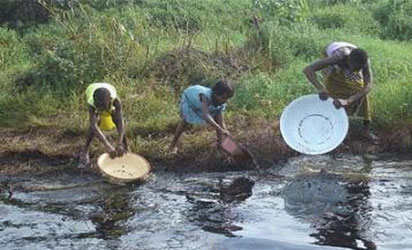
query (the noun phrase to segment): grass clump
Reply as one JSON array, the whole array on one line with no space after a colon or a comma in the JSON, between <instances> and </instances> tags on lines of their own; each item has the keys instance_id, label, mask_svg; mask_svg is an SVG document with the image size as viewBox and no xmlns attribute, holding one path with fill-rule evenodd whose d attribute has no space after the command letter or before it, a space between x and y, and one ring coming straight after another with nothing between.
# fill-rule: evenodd
<instances>
[{"instance_id":1,"label":"grass clump","mask_svg":"<svg viewBox=\"0 0 412 250\"><path fill-rule=\"evenodd\" d=\"M404 40L411 41L412 35L412 2L405 0L388 0L384 1L380 1L378 5L375 9L373 13L375 17L379 22L382 26L382 37L385 39L389 39Z\"/></svg>"},{"instance_id":2,"label":"grass clump","mask_svg":"<svg viewBox=\"0 0 412 250\"><path fill-rule=\"evenodd\" d=\"M374 36L379 35L381 31L378 22L373 18L373 13L358 5L338 4L326 7L318 8L314 8L314 11L310 15L310 19L318 28L324 32L331 32L329 29L341 30L350 33L361 33L370 36Z\"/></svg>"},{"instance_id":3,"label":"grass clump","mask_svg":"<svg viewBox=\"0 0 412 250\"><path fill-rule=\"evenodd\" d=\"M412 8L409 1L382 0L376 1L359 0L313 1L298 0L294 1L274 0L212 0L198 1L176 0L130 0L124 1L114 0L94 1L64 1L62 5L57 5L53 2L39 1L40 5L48 14L48 19L39 19L22 29L5 23L0 30L0 127L7 128L50 127L70 131L85 131L87 124L87 114L84 97L84 90L89 83L105 81L115 85L123 102L127 121L128 134L135 151L144 148L148 152L158 147L165 148L166 142L179 119L178 104L182 90L192 84L212 85L218 78L230 78L235 84L235 96L229 102L227 116L229 122L235 122L238 115L241 119L272 120L277 119L286 105L295 98L316 91L305 78L302 71L305 66L321 57L326 46L333 41L344 41L351 42L365 49L370 56L374 80L371 101L375 127L386 128L412 119L410 87L412 66L410 61L412 48L409 20ZM204 148L206 140L210 140L209 131L206 136L195 129L189 137L196 148Z\"/></svg>"}]
</instances>

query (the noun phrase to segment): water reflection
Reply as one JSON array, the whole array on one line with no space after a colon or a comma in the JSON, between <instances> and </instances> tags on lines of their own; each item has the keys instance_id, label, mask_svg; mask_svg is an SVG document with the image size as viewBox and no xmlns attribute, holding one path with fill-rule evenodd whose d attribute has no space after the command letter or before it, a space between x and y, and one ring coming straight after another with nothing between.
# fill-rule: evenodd
<instances>
[{"instance_id":1,"label":"water reflection","mask_svg":"<svg viewBox=\"0 0 412 250\"><path fill-rule=\"evenodd\" d=\"M372 209L368 199L370 195L368 181L363 180L359 181L347 181L340 175L322 172L309 175L294 180L285 187L282 193L285 203L285 211L289 214L301 220L310 222L311 226L317 230L309 235L316 239L316 244L323 245L346 247L354 249L376 249L376 245L371 241L366 239L363 234L369 228L370 220L369 211Z\"/></svg>"},{"instance_id":2,"label":"water reflection","mask_svg":"<svg viewBox=\"0 0 412 250\"><path fill-rule=\"evenodd\" d=\"M264 172L253 171L189 174L157 173L148 183L137 187L118 187L102 182L100 178L78 180L71 175L63 176L59 179L48 176L36 177L31 176L23 183L14 180L14 184L20 184L24 189L14 190L12 197L8 197L7 189L3 188L0 198L0 249L221 249L300 249L304 250L333 249L374 249L376 244L381 249L411 249L412 161L375 160L370 164L358 156L322 156L318 158L298 157L281 166L276 166ZM321 172L322 168L328 169L329 173ZM238 179L245 175L250 179Z\"/></svg>"},{"instance_id":3,"label":"water reflection","mask_svg":"<svg viewBox=\"0 0 412 250\"><path fill-rule=\"evenodd\" d=\"M333 213L325 214L317 227L318 233L310 235L318 239L317 244L323 245L340 246L349 247L355 249L376 249L376 244L369 240L362 234L370 228L371 219L369 212L372 208L370 202L368 201L370 194L368 183L362 182L357 183L351 183L346 185L346 189L348 190L348 199L340 205L346 209L343 211L336 211Z\"/></svg>"},{"instance_id":4,"label":"water reflection","mask_svg":"<svg viewBox=\"0 0 412 250\"><path fill-rule=\"evenodd\" d=\"M252 189L254 182L247 178L241 177L230 180L223 180L221 179L218 186L200 186L191 190L186 195L188 201L193 204L192 208L188 210L188 220L197 225L207 232L222 234L228 237L235 237L234 232L241 230L243 228L234 224L240 220L240 214L236 212L235 206L252 195Z\"/></svg>"},{"instance_id":5,"label":"water reflection","mask_svg":"<svg viewBox=\"0 0 412 250\"><path fill-rule=\"evenodd\" d=\"M126 229L121 225L125 222L136 213L136 210L130 203L131 198L127 190L121 189L115 192L108 194L97 200L95 204L100 211L96 213L91 215L90 218L95 224L98 237L105 239L114 239L126 233Z\"/></svg>"}]
</instances>

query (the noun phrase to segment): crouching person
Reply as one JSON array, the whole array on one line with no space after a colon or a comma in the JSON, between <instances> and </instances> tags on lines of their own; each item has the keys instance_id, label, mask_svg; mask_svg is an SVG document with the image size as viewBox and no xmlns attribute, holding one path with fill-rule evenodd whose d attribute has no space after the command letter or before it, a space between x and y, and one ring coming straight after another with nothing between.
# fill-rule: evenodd
<instances>
[{"instance_id":1,"label":"crouching person","mask_svg":"<svg viewBox=\"0 0 412 250\"><path fill-rule=\"evenodd\" d=\"M208 125L214 128L216 131L218 143L220 143L223 136L228 136L229 132L226 128L224 121L223 112L225 109L227 100L234 95L234 90L231 84L228 80L220 80L215 84L213 88L210 88L198 85L191 86L185 89L181 97L180 106L180 114L181 120L177 128L173 139L170 148L173 152L177 153L177 143L182 133L188 124Z\"/></svg>"},{"instance_id":2,"label":"crouching person","mask_svg":"<svg viewBox=\"0 0 412 250\"><path fill-rule=\"evenodd\" d=\"M86 143L80 154L79 161L79 167L81 168L90 164L89 153L89 147L95 136L104 146L108 154L113 158L117 156L122 156L128 149L125 134L121 102L117 95L115 87L107 83L94 83L89 85L86 90L86 94L89 117L89 131L87 137ZM117 146L113 146L107 139L102 131L109 131L116 128L119 135Z\"/></svg>"}]
</instances>

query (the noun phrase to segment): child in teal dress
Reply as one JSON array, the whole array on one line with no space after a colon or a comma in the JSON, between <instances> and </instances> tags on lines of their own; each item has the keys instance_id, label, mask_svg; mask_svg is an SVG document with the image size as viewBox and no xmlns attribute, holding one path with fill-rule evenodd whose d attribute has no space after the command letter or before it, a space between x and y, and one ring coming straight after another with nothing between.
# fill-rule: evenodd
<instances>
[{"instance_id":1,"label":"child in teal dress","mask_svg":"<svg viewBox=\"0 0 412 250\"><path fill-rule=\"evenodd\" d=\"M230 134L226 127L223 117L223 112L225 109L227 100L233 96L234 90L231 84L228 80L221 80L216 83L214 87L210 88L198 85L191 86L185 89L181 97L180 106L180 112L181 120L177 128L172 142L170 148L173 152L177 152L177 148L176 145L180 136L188 124L209 125L216 129L218 143L220 142L223 136L227 136Z\"/></svg>"}]
</instances>

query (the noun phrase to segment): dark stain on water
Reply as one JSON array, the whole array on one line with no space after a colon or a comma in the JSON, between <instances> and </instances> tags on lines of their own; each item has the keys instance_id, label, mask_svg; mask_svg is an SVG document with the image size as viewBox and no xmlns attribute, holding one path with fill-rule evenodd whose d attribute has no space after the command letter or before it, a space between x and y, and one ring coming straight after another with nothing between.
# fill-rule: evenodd
<instances>
[{"instance_id":1,"label":"dark stain on water","mask_svg":"<svg viewBox=\"0 0 412 250\"><path fill-rule=\"evenodd\" d=\"M204 187L200 187L198 190L194 189L186 195L188 201L192 203L193 207L189 211L189 221L199 226L204 230L208 232L222 234L228 237L236 237L232 232L241 230L243 228L236 225L232 222L236 221L236 214L232 212L237 203L243 201L252 195L253 181L245 177L238 177L226 183L221 180L218 186Z\"/></svg>"},{"instance_id":2,"label":"dark stain on water","mask_svg":"<svg viewBox=\"0 0 412 250\"><path fill-rule=\"evenodd\" d=\"M0 249L349 249L411 249L412 243L411 213L412 195L412 161L405 159L366 160L356 156L343 155L339 156L300 157L292 158L285 164L264 170L217 173L188 174L156 173L143 185L116 186L105 182L101 176L88 173L65 172L54 175L7 177L0 177Z\"/></svg>"},{"instance_id":3,"label":"dark stain on water","mask_svg":"<svg viewBox=\"0 0 412 250\"><path fill-rule=\"evenodd\" d=\"M94 213L90 215L90 219L96 226L96 233L93 235L87 235L90 236L96 236L97 238L108 239L113 239L118 237L126 233L126 229L122 225L122 223L126 222L128 218L132 217L137 211L129 202L130 198L124 190L120 190L114 194L110 194L110 196L101 198L94 203L98 206L99 210Z\"/></svg>"}]
</instances>

